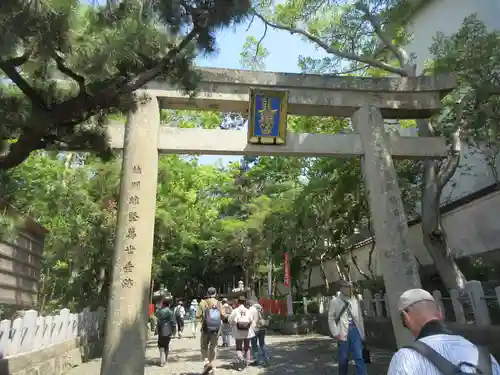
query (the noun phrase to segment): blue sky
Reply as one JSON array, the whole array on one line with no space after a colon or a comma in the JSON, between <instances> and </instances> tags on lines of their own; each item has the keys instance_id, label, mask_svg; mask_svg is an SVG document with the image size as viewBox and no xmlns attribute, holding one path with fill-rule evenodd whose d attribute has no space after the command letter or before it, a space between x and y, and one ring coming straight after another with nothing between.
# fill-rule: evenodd
<instances>
[{"instance_id":1,"label":"blue sky","mask_svg":"<svg viewBox=\"0 0 500 375\"><path fill-rule=\"evenodd\" d=\"M314 44L304 41L299 37L283 31L275 30L268 28L265 38L261 44L270 51L265 63L265 70L269 71L284 72L299 72L298 65L298 57L301 55L319 58L327 55L321 50L317 50ZM240 53L245 42L247 36L251 35L260 39L264 32L264 24L259 20L255 19L247 32L248 23L239 26L235 28L222 30L217 37L217 43L219 48L219 52L216 56L212 56L208 58L198 58L197 63L201 66L222 68L241 69L240 60ZM239 160L240 156L216 156L209 155L200 157L200 163L205 164L213 164L220 160L224 163L235 160Z\"/></svg>"}]
</instances>

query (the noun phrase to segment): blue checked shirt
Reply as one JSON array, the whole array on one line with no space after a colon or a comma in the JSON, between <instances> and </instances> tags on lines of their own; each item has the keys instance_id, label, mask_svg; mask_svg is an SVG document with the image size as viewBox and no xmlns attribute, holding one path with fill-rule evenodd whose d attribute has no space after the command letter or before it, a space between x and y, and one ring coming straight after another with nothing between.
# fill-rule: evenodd
<instances>
[{"instance_id":1,"label":"blue checked shirt","mask_svg":"<svg viewBox=\"0 0 500 375\"><path fill-rule=\"evenodd\" d=\"M451 362L456 365L465 362L476 365L478 361L478 351L476 346L461 336L451 335L439 334L421 338L420 340L432 348ZM388 371L388 375L442 375L433 364L419 353L411 349L403 348L393 355ZM493 375L500 375L500 367L496 360L492 357L492 365ZM463 364L460 369L466 373L475 373L475 368Z\"/></svg>"}]
</instances>

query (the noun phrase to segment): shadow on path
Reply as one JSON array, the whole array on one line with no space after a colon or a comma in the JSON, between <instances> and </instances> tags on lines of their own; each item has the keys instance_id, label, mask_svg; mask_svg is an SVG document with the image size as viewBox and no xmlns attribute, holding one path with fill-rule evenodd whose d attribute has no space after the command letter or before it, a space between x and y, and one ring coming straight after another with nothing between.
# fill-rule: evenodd
<instances>
[{"instance_id":1,"label":"shadow on path","mask_svg":"<svg viewBox=\"0 0 500 375\"><path fill-rule=\"evenodd\" d=\"M296 374L305 374L330 375L338 373L337 354L337 350L335 342L328 337L313 335L311 336L282 336L276 339L270 338L270 343L269 348L272 359L268 367L263 368L263 373L267 375ZM392 353L378 350L372 350L372 364L367 365L368 374L373 375L386 375L388 366ZM349 368L349 374L354 373L354 365L351 361Z\"/></svg>"},{"instance_id":2,"label":"shadow on path","mask_svg":"<svg viewBox=\"0 0 500 375\"><path fill-rule=\"evenodd\" d=\"M334 341L327 337L318 335L302 336L289 336L269 335L268 342L271 360L267 367L257 366L250 366L243 371L237 371L234 366L236 355L234 346L227 348L218 348L216 365L217 363L216 375L310 375L337 375L336 348ZM169 361L165 367L158 367L158 360L159 354L154 341L150 341L146 350L145 375L201 375L202 369L198 339L187 338L172 340ZM389 361L392 353L380 350L372 350L373 363L368 365L368 375L386 375ZM89 364L85 364L71 371L68 375L99 375L100 361ZM349 374L354 374L354 365L351 365Z\"/></svg>"}]
</instances>

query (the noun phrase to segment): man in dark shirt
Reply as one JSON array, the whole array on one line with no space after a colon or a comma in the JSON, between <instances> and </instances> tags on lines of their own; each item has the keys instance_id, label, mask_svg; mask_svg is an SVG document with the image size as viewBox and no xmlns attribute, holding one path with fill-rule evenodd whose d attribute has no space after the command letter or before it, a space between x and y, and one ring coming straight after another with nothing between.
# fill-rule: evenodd
<instances>
[{"instance_id":1,"label":"man in dark shirt","mask_svg":"<svg viewBox=\"0 0 500 375\"><path fill-rule=\"evenodd\" d=\"M174 314L170 307L172 302L171 299L166 298L162 301L160 309L158 309L156 313L157 319L158 341L158 346L160 353L160 366L164 366L167 362L169 351L169 346L173 333L174 335L176 323Z\"/></svg>"}]
</instances>

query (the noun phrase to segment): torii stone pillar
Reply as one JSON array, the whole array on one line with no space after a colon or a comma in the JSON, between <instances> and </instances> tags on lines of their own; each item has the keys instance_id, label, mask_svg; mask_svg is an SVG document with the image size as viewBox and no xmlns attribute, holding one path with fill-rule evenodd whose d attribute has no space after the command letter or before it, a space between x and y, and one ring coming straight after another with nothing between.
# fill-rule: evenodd
<instances>
[{"instance_id":1,"label":"torii stone pillar","mask_svg":"<svg viewBox=\"0 0 500 375\"><path fill-rule=\"evenodd\" d=\"M389 305L388 311L390 314L398 347L412 343L413 339L409 331L403 327L402 322L397 310L397 304L402 293L408 289L417 288L421 286L416 260L408 244L408 226L392 156L388 147L388 136L385 130L382 115L377 108L364 106L352 115L352 124L355 130L359 133L364 150L364 156L362 160L362 166L365 184L368 190L368 194L371 211L371 219L375 234L377 254L381 264Z\"/></svg>"},{"instance_id":2,"label":"torii stone pillar","mask_svg":"<svg viewBox=\"0 0 500 375\"><path fill-rule=\"evenodd\" d=\"M144 375L145 353L147 338L148 307L150 295L150 285L158 168L158 135L160 120L160 112L157 99L153 97L138 103L138 109L128 116L125 131L118 214L111 286L107 312L104 350L102 358L101 375Z\"/></svg>"}]
</instances>

